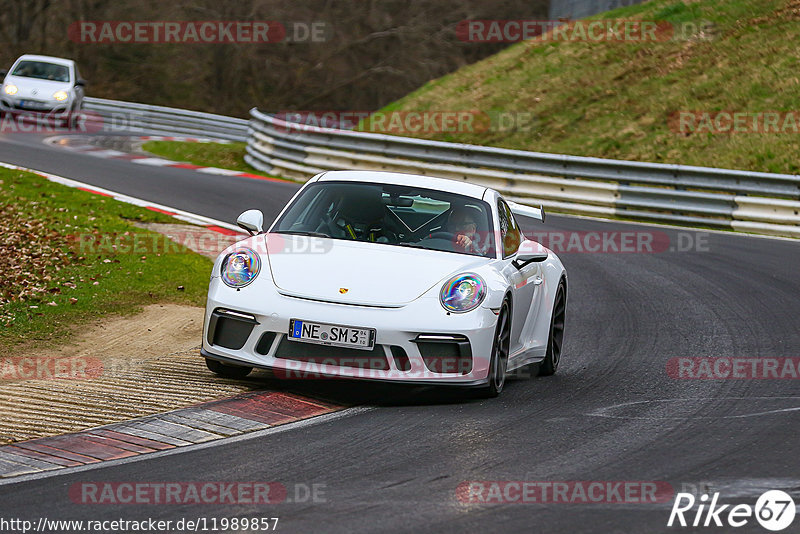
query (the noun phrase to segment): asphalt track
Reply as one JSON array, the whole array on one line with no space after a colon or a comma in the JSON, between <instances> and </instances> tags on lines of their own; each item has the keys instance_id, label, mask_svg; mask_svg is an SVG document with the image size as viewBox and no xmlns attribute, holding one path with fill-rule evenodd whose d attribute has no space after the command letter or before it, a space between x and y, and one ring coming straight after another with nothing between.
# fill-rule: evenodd
<instances>
[{"instance_id":1,"label":"asphalt track","mask_svg":"<svg viewBox=\"0 0 800 534\"><path fill-rule=\"evenodd\" d=\"M456 391L317 381L291 385L344 402L373 407L338 418L285 428L281 431L126 463L111 463L95 469L0 485L0 517L30 519L172 519L204 517L280 517L279 532L561 532L641 533L694 530L666 526L672 500L660 504L578 503L522 504L480 504L460 502L455 491L467 481L666 481L676 491L693 486L721 494L721 503L752 503L766 489L784 489L800 504L800 459L797 454L800 402L797 380L698 380L670 378L666 362L675 357L800 357L800 242L551 216L545 225L524 225L537 231L662 231L672 242L701 239L701 249L655 253L561 253L570 277L566 340L561 368L553 378L511 378L500 399L468 400ZM188 170L156 168L77 154L42 145L36 135L0 138L0 160L31 167L229 222L245 209L259 207L270 221L297 186L203 174ZM320 484L324 491L318 502L288 502L272 505L111 505L73 504L67 493L72 484L89 481L146 482L193 481L278 481L286 486ZM744 528L695 528L699 532L767 532L752 519ZM266 380L265 387L286 387Z\"/></svg>"}]
</instances>

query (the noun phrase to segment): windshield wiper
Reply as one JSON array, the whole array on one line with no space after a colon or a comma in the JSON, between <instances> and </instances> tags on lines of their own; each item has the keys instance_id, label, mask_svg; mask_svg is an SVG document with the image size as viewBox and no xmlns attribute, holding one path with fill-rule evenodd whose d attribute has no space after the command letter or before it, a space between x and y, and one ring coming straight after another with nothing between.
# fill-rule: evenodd
<instances>
[{"instance_id":1,"label":"windshield wiper","mask_svg":"<svg viewBox=\"0 0 800 534\"><path fill-rule=\"evenodd\" d=\"M331 238L331 236L327 234L319 232L301 231L278 231L274 233L289 235L295 235L316 237L327 238Z\"/></svg>"}]
</instances>

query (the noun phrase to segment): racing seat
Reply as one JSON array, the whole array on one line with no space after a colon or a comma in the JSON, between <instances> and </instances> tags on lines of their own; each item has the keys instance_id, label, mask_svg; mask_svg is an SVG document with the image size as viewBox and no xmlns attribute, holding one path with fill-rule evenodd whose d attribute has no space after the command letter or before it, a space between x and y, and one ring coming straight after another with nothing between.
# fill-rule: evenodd
<instances>
[{"instance_id":1,"label":"racing seat","mask_svg":"<svg viewBox=\"0 0 800 534\"><path fill-rule=\"evenodd\" d=\"M333 221L332 230L337 237L362 241L370 241L389 242L390 234L385 227L385 208L380 187L364 187L351 190L343 197L337 213Z\"/></svg>"}]
</instances>

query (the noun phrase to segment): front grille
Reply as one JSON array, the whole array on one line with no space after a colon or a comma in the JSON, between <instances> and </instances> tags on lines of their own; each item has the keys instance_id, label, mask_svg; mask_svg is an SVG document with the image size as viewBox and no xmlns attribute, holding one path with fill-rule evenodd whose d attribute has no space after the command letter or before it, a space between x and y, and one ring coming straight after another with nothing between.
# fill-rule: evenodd
<instances>
[{"instance_id":1,"label":"front grille","mask_svg":"<svg viewBox=\"0 0 800 534\"><path fill-rule=\"evenodd\" d=\"M429 371L438 373L467 374L472 371L472 359L470 342L463 336L441 336L450 338L453 340L423 340L422 334L415 341L426 367ZM431 339L438 336L426 336Z\"/></svg>"},{"instance_id":2,"label":"front grille","mask_svg":"<svg viewBox=\"0 0 800 534\"><path fill-rule=\"evenodd\" d=\"M213 312L209 322L207 335L209 343L232 350L238 350L243 347L257 322L250 316L236 312L222 309L218 309Z\"/></svg>"},{"instance_id":3,"label":"front grille","mask_svg":"<svg viewBox=\"0 0 800 534\"><path fill-rule=\"evenodd\" d=\"M276 332L265 332L260 339L258 343L255 348L256 352L262 355L267 355L270 349L277 334Z\"/></svg>"},{"instance_id":4,"label":"front grille","mask_svg":"<svg viewBox=\"0 0 800 534\"><path fill-rule=\"evenodd\" d=\"M401 371L409 371L411 367L410 361L406 352L402 347L398 346L391 346L390 348L395 364L396 368Z\"/></svg>"},{"instance_id":5,"label":"front grille","mask_svg":"<svg viewBox=\"0 0 800 534\"><path fill-rule=\"evenodd\" d=\"M276 358L286 359L310 363L365 369L388 370L389 366L382 345L377 345L371 350L363 350L329 346L309 343L290 341L283 335L275 355Z\"/></svg>"},{"instance_id":6,"label":"front grille","mask_svg":"<svg viewBox=\"0 0 800 534\"><path fill-rule=\"evenodd\" d=\"M238 350L242 348L246 342L254 326L237 320L226 318L221 318L217 324L213 339L212 344L234 350Z\"/></svg>"}]
</instances>

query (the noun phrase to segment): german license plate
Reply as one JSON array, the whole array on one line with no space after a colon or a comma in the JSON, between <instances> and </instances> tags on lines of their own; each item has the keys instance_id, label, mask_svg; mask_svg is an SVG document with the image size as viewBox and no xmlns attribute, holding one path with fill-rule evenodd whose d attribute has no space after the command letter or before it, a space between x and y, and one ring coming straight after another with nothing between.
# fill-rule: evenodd
<instances>
[{"instance_id":1,"label":"german license plate","mask_svg":"<svg viewBox=\"0 0 800 534\"><path fill-rule=\"evenodd\" d=\"M35 101L24 100L19 102L19 106L24 108L33 109L42 109L43 107L43 103L42 103Z\"/></svg>"},{"instance_id":2,"label":"german license plate","mask_svg":"<svg viewBox=\"0 0 800 534\"><path fill-rule=\"evenodd\" d=\"M375 329L312 322L291 318L288 336L289 340L356 349L370 350L374 347L375 339Z\"/></svg>"}]
</instances>

